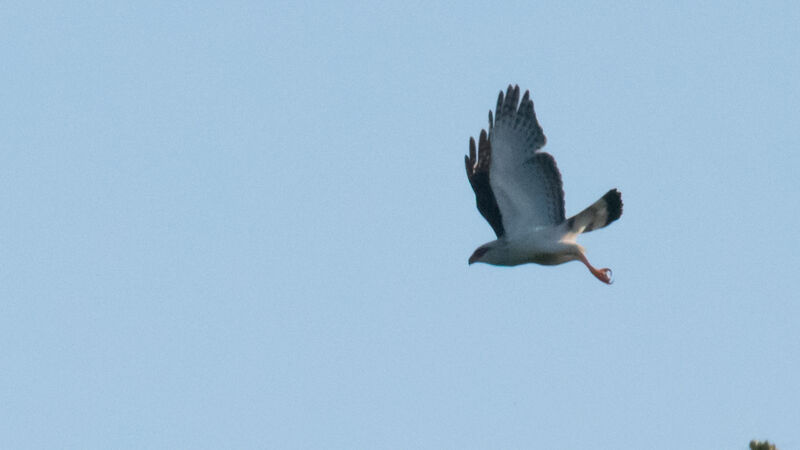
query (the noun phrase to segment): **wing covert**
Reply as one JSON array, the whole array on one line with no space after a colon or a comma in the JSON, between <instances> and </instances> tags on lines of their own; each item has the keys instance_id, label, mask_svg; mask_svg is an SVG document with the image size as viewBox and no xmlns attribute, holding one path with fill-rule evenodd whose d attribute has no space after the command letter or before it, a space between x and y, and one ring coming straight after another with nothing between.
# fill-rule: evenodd
<instances>
[{"instance_id":1,"label":"wing covert","mask_svg":"<svg viewBox=\"0 0 800 450\"><path fill-rule=\"evenodd\" d=\"M533 103L530 99L529 92L525 92L520 103L518 86L509 86L505 96L500 92L493 121L490 113L489 134L488 138L491 151L491 160L489 181L502 218L502 222L505 232L510 235L539 226L557 225L565 220L563 187L560 173L554 159L550 154L538 151L546 144L546 138L536 116Z\"/></svg>"}]
</instances>

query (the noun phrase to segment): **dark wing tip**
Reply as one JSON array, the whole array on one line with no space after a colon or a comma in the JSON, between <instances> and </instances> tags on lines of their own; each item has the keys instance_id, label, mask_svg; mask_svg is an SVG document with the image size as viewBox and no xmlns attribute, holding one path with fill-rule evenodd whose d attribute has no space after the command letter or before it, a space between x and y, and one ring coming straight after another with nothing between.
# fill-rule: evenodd
<instances>
[{"instance_id":1,"label":"dark wing tip","mask_svg":"<svg viewBox=\"0 0 800 450\"><path fill-rule=\"evenodd\" d=\"M499 93L497 103L495 110L498 116L500 115L504 99L504 94L502 90Z\"/></svg>"},{"instance_id":2,"label":"dark wing tip","mask_svg":"<svg viewBox=\"0 0 800 450\"><path fill-rule=\"evenodd\" d=\"M467 175L471 182L476 169L476 146L474 138L470 136L469 154L465 156L465 163Z\"/></svg>"},{"instance_id":3,"label":"dark wing tip","mask_svg":"<svg viewBox=\"0 0 800 450\"><path fill-rule=\"evenodd\" d=\"M605 201L608 215L607 221L606 225L620 218L622 214L623 210L623 204L621 196L621 192L616 188L609 191L603 196L603 200Z\"/></svg>"},{"instance_id":4,"label":"dark wing tip","mask_svg":"<svg viewBox=\"0 0 800 450\"><path fill-rule=\"evenodd\" d=\"M491 144L488 139L486 130L481 130L476 151L476 143L473 137L470 138L470 146L469 155L465 155L465 162L466 170L469 182L476 196L476 205L480 213L488 222L498 237L502 236L504 232L501 215L489 181L489 173L491 162Z\"/></svg>"},{"instance_id":5,"label":"dark wing tip","mask_svg":"<svg viewBox=\"0 0 800 450\"><path fill-rule=\"evenodd\" d=\"M469 158L474 161L476 157L476 145L475 141L473 137L470 137L469 150Z\"/></svg>"}]
</instances>

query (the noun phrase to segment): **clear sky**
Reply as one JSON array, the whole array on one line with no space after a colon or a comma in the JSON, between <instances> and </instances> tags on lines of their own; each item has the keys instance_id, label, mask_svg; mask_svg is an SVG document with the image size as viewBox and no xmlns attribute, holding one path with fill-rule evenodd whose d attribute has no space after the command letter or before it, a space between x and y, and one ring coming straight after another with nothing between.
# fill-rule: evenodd
<instances>
[{"instance_id":1,"label":"clear sky","mask_svg":"<svg viewBox=\"0 0 800 450\"><path fill-rule=\"evenodd\" d=\"M355 448L618 449L745 449L750 438L775 440L782 449L800 448L800 238L800 5L796 2L574 2L460 3L409 0L358 5L354 2L4 2L0 11L0 448ZM610 227L581 238L591 262L614 269L616 284L604 286L580 264L507 268L466 264L473 249L494 236L476 209L462 164L469 137L478 135L499 92L511 82L529 90L564 179L567 213L574 214L615 186L623 192L624 215Z\"/></svg>"}]
</instances>

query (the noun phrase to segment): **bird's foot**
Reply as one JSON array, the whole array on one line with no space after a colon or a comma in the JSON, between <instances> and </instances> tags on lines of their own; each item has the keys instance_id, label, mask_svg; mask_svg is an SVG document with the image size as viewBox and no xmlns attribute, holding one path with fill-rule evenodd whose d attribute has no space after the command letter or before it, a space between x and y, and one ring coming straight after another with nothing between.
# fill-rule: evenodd
<instances>
[{"instance_id":1,"label":"bird's foot","mask_svg":"<svg viewBox=\"0 0 800 450\"><path fill-rule=\"evenodd\" d=\"M613 272L608 268L597 269L591 265L585 256L581 251L578 256L580 261L584 263L585 265L595 277L606 284L613 284Z\"/></svg>"},{"instance_id":2,"label":"bird's foot","mask_svg":"<svg viewBox=\"0 0 800 450\"><path fill-rule=\"evenodd\" d=\"M613 283L613 273L611 269L607 268L602 268L598 270L592 270L592 274L598 279L603 282L609 285Z\"/></svg>"}]
</instances>

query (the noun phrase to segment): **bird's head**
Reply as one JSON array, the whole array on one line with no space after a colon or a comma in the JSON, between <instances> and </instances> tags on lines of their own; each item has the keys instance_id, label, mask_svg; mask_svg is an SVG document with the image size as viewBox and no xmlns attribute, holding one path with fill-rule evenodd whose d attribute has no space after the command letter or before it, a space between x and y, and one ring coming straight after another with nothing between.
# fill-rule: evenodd
<instances>
[{"instance_id":1,"label":"bird's head","mask_svg":"<svg viewBox=\"0 0 800 450\"><path fill-rule=\"evenodd\" d=\"M496 262L495 261L496 257L499 257L498 251L499 249L499 245L498 241L492 241L477 248L470 257L468 261L470 265L477 262L480 262L492 264Z\"/></svg>"},{"instance_id":2,"label":"bird's head","mask_svg":"<svg viewBox=\"0 0 800 450\"><path fill-rule=\"evenodd\" d=\"M489 251L489 247L485 245L476 249L470 257L468 261L470 265L476 262L480 262L482 257Z\"/></svg>"}]
</instances>

